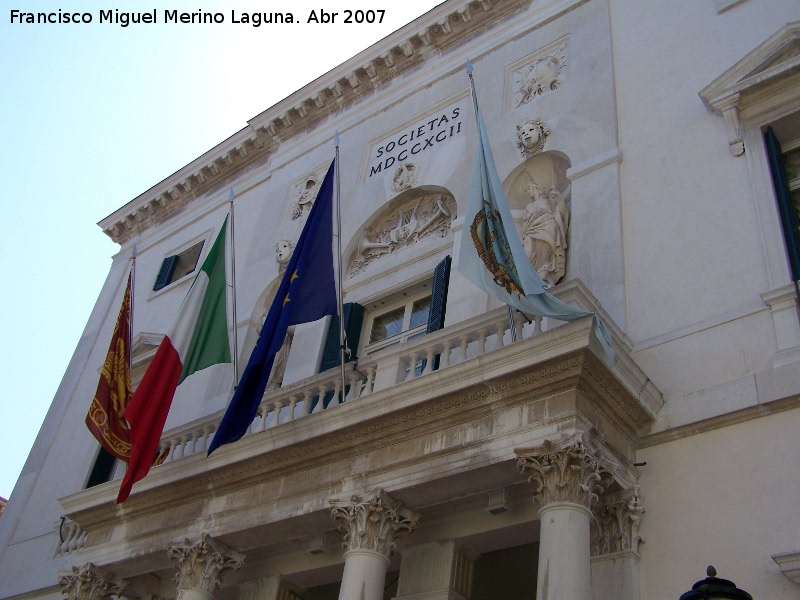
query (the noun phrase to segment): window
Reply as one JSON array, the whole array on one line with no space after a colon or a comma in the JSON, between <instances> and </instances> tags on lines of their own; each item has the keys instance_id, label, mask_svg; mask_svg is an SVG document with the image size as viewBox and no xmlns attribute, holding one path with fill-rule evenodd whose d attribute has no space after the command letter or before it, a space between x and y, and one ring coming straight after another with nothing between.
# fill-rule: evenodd
<instances>
[{"instance_id":1,"label":"window","mask_svg":"<svg viewBox=\"0 0 800 600\"><path fill-rule=\"evenodd\" d=\"M783 230L789 264L795 281L800 280L800 229L798 225L800 221L800 139L792 140L781 145L773 128L769 127L765 135L769 161L775 187L777 206Z\"/></svg>"},{"instance_id":2,"label":"window","mask_svg":"<svg viewBox=\"0 0 800 600\"><path fill-rule=\"evenodd\" d=\"M427 282L422 285L422 289L415 292L403 291L402 304L372 317L366 352L369 353L410 340L425 334L426 332L431 303L430 284ZM380 310L385 301L381 301L371 310ZM409 300L408 296L409 292L413 295ZM421 297L413 297L421 294Z\"/></svg>"},{"instance_id":3,"label":"window","mask_svg":"<svg viewBox=\"0 0 800 600\"><path fill-rule=\"evenodd\" d=\"M205 241L200 241L183 251L175 255L166 257L163 262L153 287L153 291L157 291L193 272L196 267Z\"/></svg>"},{"instance_id":4,"label":"window","mask_svg":"<svg viewBox=\"0 0 800 600\"><path fill-rule=\"evenodd\" d=\"M93 466L86 485L87 489L112 480L116 463L116 458L101 446Z\"/></svg>"}]
</instances>

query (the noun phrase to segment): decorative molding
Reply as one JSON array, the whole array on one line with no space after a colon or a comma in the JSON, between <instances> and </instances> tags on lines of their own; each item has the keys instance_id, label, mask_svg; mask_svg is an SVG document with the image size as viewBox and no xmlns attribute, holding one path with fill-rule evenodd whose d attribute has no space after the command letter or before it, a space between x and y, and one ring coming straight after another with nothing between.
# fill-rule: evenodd
<instances>
[{"instance_id":1,"label":"decorative molding","mask_svg":"<svg viewBox=\"0 0 800 600\"><path fill-rule=\"evenodd\" d=\"M728 142L733 156L742 156L745 150L740 112L748 104L748 100L772 86L779 86L790 79L800 66L800 20L785 26L699 92L701 98L708 109L723 116L728 132ZM734 0L722 0L723 10L738 3Z\"/></svg>"},{"instance_id":2,"label":"decorative molding","mask_svg":"<svg viewBox=\"0 0 800 600\"><path fill-rule=\"evenodd\" d=\"M342 522L338 529L344 534L344 546L348 552L355 550L370 550L389 558L394 547L396 539L413 531L416 527L419 518L418 514L406 508L399 502L394 501L383 489L378 489L362 497L355 495L347 500L333 499L329 501L331 505L331 517Z\"/></svg>"},{"instance_id":3,"label":"decorative molding","mask_svg":"<svg viewBox=\"0 0 800 600\"><path fill-rule=\"evenodd\" d=\"M178 584L178 592L175 600L181 600L187 590L197 590L213 595L219 588L222 578L230 572L240 569L246 556L215 540L207 534L203 534L198 543L193 543L188 540L170 545L167 551L169 558L177 563L178 570L175 579Z\"/></svg>"},{"instance_id":4,"label":"decorative molding","mask_svg":"<svg viewBox=\"0 0 800 600\"><path fill-rule=\"evenodd\" d=\"M584 442L584 433L579 431L573 435L555 441L547 440L540 446L515 449L518 465L523 473L531 472L528 481L534 485L533 500L539 502L542 508L554 502L569 502L581 505L591 510L594 503L613 478L613 472L606 467L599 450L591 451Z\"/></svg>"},{"instance_id":5,"label":"decorative molding","mask_svg":"<svg viewBox=\"0 0 800 600\"><path fill-rule=\"evenodd\" d=\"M779 567L782 573L795 584L800 585L800 552L791 552L789 553L785 553L773 555L771 557Z\"/></svg>"},{"instance_id":6,"label":"decorative molding","mask_svg":"<svg viewBox=\"0 0 800 600\"><path fill-rule=\"evenodd\" d=\"M591 523L591 553L593 557L624 552L632 552L638 556L638 548L643 539L639 534L642 516L645 511L639 492L638 486L620 496L604 497L595 509Z\"/></svg>"},{"instance_id":7,"label":"decorative molding","mask_svg":"<svg viewBox=\"0 0 800 600\"><path fill-rule=\"evenodd\" d=\"M59 584L62 593L69 600L105 600L114 596L121 596L129 583L124 580L116 579L114 574L89 562L80 567L74 565L70 571L59 571Z\"/></svg>"},{"instance_id":8,"label":"decorative molding","mask_svg":"<svg viewBox=\"0 0 800 600\"><path fill-rule=\"evenodd\" d=\"M431 58L438 59L443 51L471 37L507 16L530 4L533 0L499 0L479 2L467 0L455 4L446 14L431 10L425 23L423 17L397 32L379 43L372 58L367 58L362 53L249 121L248 126L171 177L140 196L118 211L99 223L104 232L116 243L123 244L138 234L180 212L194 200L223 186L228 186L231 178L252 165L266 162L280 144L314 127L329 117L356 103L364 96L419 67Z\"/></svg>"}]
</instances>

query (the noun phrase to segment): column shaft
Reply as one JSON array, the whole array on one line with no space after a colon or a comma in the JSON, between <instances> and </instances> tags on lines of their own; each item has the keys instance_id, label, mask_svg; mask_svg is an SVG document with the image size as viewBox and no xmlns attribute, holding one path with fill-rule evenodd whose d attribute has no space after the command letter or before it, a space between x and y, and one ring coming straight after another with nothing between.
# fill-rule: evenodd
<instances>
[{"instance_id":1,"label":"column shaft","mask_svg":"<svg viewBox=\"0 0 800 600\"><path fill-rule=\"evenodd\" d=\"M539 511L541 524L537 589L537 600L552 600L569 598L571 600L592 600L590 553L590 526L591 512L585 507L577 504L565 502L550 503Z\"/></svg>"}]
</instances>

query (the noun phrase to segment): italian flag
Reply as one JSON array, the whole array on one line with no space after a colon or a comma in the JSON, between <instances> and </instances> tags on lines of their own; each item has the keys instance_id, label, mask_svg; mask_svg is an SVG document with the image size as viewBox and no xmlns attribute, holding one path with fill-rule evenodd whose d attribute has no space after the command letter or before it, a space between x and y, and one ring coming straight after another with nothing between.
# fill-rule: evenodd
<instances>
[{"instance_id":1,"label":"italian flag","mask_svg":"<svg viewBox=\"0 0 800 600\"><path fill-rule=\"evenodd\" d=\"M231 362L226 305L225 244L226 217L221 229L180 308L178 317L170 332L165 336L124 413L129 424L132 447L129 464L118 495L117 504L126 500L134 483L145 477L154 461L163 429L177 386L190 375L213 364Z\"/></svg>"}]
</instances>

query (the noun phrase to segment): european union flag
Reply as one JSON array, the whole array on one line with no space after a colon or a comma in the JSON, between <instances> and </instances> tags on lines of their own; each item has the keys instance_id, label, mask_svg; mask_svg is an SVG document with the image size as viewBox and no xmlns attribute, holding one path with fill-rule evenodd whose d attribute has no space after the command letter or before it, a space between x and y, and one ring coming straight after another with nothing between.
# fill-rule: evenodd
<instances>
[{"instance_id":1,"label":"european union flag","mask_svg":"<svg viewBox=\"0 0 800 600\"><path fill-rule=\"evenodd\" d=\"M332 161L289 262L262 329L259 338L219 427L208 450L208 455L221 445L237 441L243 436L254 419L266 387L275 357L282 345L289 326L313 321L338 312L333 263L333 228L332 213L335 161Z\"/></svg>"}]
</instances>

